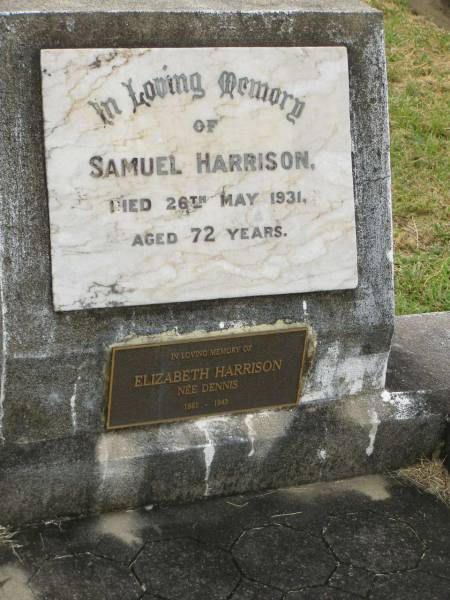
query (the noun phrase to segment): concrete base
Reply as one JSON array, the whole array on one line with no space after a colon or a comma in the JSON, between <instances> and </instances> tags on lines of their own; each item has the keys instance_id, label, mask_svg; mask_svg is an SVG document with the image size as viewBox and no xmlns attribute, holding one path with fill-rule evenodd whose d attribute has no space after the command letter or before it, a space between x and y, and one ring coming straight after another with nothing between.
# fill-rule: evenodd
<instances>
[{"instance_id":1,"label":"concrete base","mask_svg":"<svg viewBox=\"0 0 450 600\"><path fill-rule=\"evenodd\" d=\"M179 425L169 425L152 429L83 436L4 448L1 453L2 477L0 484L0 523L11 524L70 515L95 513L157 503L188 502L202 498L325 480L333 480L392 470L414 463L419 457L431 455L444 439L450 392L450 371L445 365L450 313L397 317L386 392L351 396L339 401L312 402L295 409L199 420L181 430Z\"/></svg>"}]
</instances>

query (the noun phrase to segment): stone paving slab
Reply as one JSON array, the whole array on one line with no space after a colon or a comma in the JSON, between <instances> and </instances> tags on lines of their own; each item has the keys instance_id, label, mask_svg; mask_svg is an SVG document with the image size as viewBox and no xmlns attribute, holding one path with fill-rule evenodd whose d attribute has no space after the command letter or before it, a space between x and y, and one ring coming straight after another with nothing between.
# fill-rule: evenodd
<instances>
[{"instance_id":1,"label":"stone paving slab","mask_svg":"<svg viewBox=\"0 0 450 600\"><path fill-rule=\"evenodd\" d=\"M209 500L191 505L165 508L150 506L145 509L107 514L87 519L45 523L20 530L14 537L15 545L0 543L0 600L348 600L359 598L378 600L448 600L450 596L450 510L436 499L395 478L376 475L337 482L314 484L257 494Z\"/></svg>"},{"instance_id":2,"label":"stone paving slab","mask_svg":"<svg viewBox=\"0 0 450 600\"><path fill-rule=\"evenodd\" d=\"M428 313L399 316L395 318L395 327L387 370L386 383L387 390L395 392L405 392L429 390L446 390L448 400L450 388L450 356L448 352L450 345L450 311L437 313Z\"/></svg>"}]
</instances>

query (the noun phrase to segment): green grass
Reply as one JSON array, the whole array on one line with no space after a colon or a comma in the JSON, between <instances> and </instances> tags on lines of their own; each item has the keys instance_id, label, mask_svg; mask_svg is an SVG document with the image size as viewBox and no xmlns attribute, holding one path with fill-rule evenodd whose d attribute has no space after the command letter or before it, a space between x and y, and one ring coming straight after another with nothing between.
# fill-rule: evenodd
<instances>
[{"instance_id":1,"label":"green grass","mask_svg":"<svg viewBox=\"0 0 450 600\"><path fill-rule=\"evenodd\" d=\"M391 153L393 184L393 210L394 222L396 305L397 314L450 310L450 156L449 139L450 115L450 33L421 18L411 14L408 0L368 0L369 4L383 11L385 16L386 49L388 64Z\"/></svg>"}]
</instances>

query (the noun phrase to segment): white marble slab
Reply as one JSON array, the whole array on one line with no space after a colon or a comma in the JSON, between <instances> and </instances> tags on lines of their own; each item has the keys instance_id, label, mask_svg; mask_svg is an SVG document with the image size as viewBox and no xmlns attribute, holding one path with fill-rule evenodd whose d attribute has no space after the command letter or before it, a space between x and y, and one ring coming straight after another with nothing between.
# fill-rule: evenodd
<instances>
[{"instance_id":1,"label":"white marble slab","mask_svg":"<svg viewBox=\"0 0 450 600\"><path fill-rule=\"evenodd\" d=\"M42 50L41 55L47 174L50 218L54 309L67 310L351 288L357 286L357 263L351 163L347 53L342 47L290 48L95 49Z\"/></svg>"}]
</instances>

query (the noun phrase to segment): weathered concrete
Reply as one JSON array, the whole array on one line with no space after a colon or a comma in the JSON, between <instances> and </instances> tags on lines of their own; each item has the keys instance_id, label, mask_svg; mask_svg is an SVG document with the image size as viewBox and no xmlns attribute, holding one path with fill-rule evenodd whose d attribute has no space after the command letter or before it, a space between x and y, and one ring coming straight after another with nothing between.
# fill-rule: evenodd
<instances>
[{"instance_id":1,"label":"weathered concrete","mask_svg":"<svg viewBox=\"0 0 450 600\"><path fill-rule=\"evenodd\" d=\"M252 415L196 420L196 428L189 424L110 434L94 437L87 436L4 448L2 454L3 480L0 484L3 523L15 523L47 518L52 516L96 512L152 503L188 501L226 493L231 490L235 493L320 480L329 480L396 469L414 463L420 456L430 456L444 437L450 393L450 380L446 388L416 389L412 384L407 391L390 390L374 394L353 396L342 400L307 404L291 410L267 411ZM396 374L395 361L390 361L390 378Z\"/></svg>"},{"instance_id":2,"label":"weathered concrete","mask_svg":"<svg viewBox=\"0 0 450 600\"><path fill-rule=\"evenodd\" d=\"M442 453L445 465L450 472L450 417L448 414L446 420L447 424L446 431L443 449Z\"/></svg>"},{"instance_id":3,"label":"weathered concrete","mask_svg":"<svg viewBox=\"0 0 450 600\"><path fill-rule=\"evenodd\" d=\"M0 600L91 600L120 598L150 600L349 600L356 598L408 600L447 600L450 581L450 510L433 497L420 492L403 481L376 475L332 483L315 484L250 495L211 500L184 507L157 508L107 514L96 518L48 523L20 530L13 539L14 546L0 544Z\"/></svg>"},{"instance_id":4,"label":"weathered concrete","mask_svg":"<svg viewBox=\"0 0 450 600\"><path fill-rule=\"evenodd\" d=\"M388 390L402 391L437 390L449 390L450 356L450 312L430 313L403 316L395 320L395 335L392 341L390 360L388 367L386 386Z\"/></svg>"},{"instance_id":5,"label":"weathered concrete","mask_svg":"<svg viewBox=\"0 0 450 600\"><path fill-rule=\"evenodd\" d=\"M102 2L102 11L64 13L53 8L50 13L0 15L0 36L3 58L0 69L3 92L0 132L7 143L0 157L1 164L2 350L2 388L0 418L0 438L9 444L25 444L103 432L106 378L111 344L173 330L180 332L207 331L273 323L280 319L309 324L317 339L315 365L308 377L303 401L324 400L382 388L392 328L392 267L389 186L389 164L382 14L352 2L322 2L312 9L312 3L300 3L274 10L258 11L258 4L238 13L217 3L217 11L186 7L175 12L165 11L167 4L141 3L143 10L130 9L129 3ZM213 45L225 38L228 45L345 44L349 52L352 133L359 272L359 288L342 292L224 300L133 308L109 309L61 314L53 312L50 293L49 239L42 128L39 50L44 47Z\"/></svg>"},{"instance_id":6,"label":"weathered concrete","mask_svg":"<svg viewBox=\"0 0 450 600\"><path fill-rule=\"evenodd\" d=\"M442 457L450 470L450 312L441 312L404 316L396 319L395 334L393 339L386 383L387 390L392 391L400 406L406 396L413 401L418 401L425 396L436 399L437 405L441 402L443 418L446 423L442 440Z\"/></svg>"},{"instance_id":7,"label":"weathered concrete","mask_svg":"<svg viewBox=\"0 0 450 600\"><path fill-rule=\"evenodd\" d=\"M449 315L423 316L398 317L387 381L388 391L329 402L314 402L289 411L267 411L257 414L197 421L195 427L185 424L95 436L88 435L27 445L4 445L1 452L2 466L0 523L17 523L47 518L56 515L73 515L168 501L190 501L212 495L274 487L325 479L334 479L395 469L413 463L418 457L431 455L444 438L450 394L450 369L446 372L447 380L427 376L426 371L417 379L408 364L419 364L422 356L423 325L429 326L435 317L441 324ZM428 351L435 357L428 367L436 374L445 358L446 327L436 327L428 342Z\"/></svg>"},{"instance_id":8,"label":"weathered concrete","mask_svg":"<svg viewBox=\"0 0 450 600\"><path fill-rule=\"evenodd\" d=\"M417 426L411 419L394 428L396 409L381 398L393 324L392 256L388 127L382 14L354 0L291 1L246 3L214 1L189 3L108 0L97 6L86 0L76 2L22 3L0 3L0 81L1 89L0 136L4 143L0 152L0 248L1 332L0 423L1 498L0 523L111 509L164 500L177 501L323 478L344 477L402 464L415 458L418 450L407 443ZM345 45L349 58L352 151L358 252L359 288L340 292L265 297L56 313L52 308L48 216L44 162L39 53L41 48L207 46L221 45L237 46L308 45ZM313 361L307 375L299 409L199 421L109 434L104 434L104 405L111 344L171 331L188 333L275 323L279 320L308 324L316 343ZM425 409L434 416L425 420L422 447L427 453L436 442L437 416L425 398Z\"/></svg>"}]
</instances>

